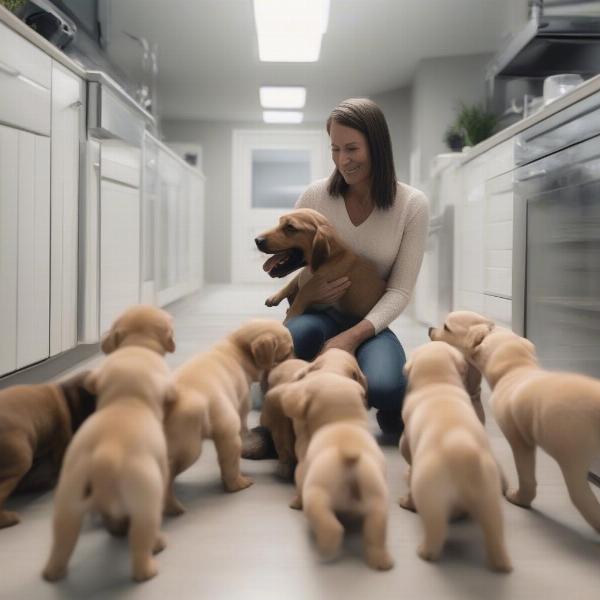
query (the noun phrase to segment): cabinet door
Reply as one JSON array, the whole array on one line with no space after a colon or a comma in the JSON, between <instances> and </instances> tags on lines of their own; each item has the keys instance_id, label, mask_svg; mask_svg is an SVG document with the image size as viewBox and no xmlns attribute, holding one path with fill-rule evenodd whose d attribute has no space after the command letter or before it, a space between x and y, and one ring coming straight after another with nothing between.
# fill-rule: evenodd
<instances>
[{"instance_id":1,"label":"cabinet door","mask_svg":"<svg viewBox=\"0 0 600 600\"><path fill-rule=\"evenodd\" d=\"M75 346L77 341L78 227L79 155L83 125L84 89L82 80L54 62L52 80L52 114L51 163L52 184L51 191L51 274L50 355L57 354Z\"/></svg>"},{"instance_id":2,"label":"cabinet door","mask_svg":"<svg viewBox=\"0 0 600 600\"><path fill-rule=\"evenodd\" d=\"M18 238L17 234L18 212L18 145L19 131L0 125L0 332L2 332L2 340L0 344L0 375L16 369L17 325L16 317L17 311L17 258Z\"/></svg>"},{"instance_id":3,"label":"cabinet door","mask_svg":"<svg viewBox=\"0 0 600 600\"><path fill-rule=\"evenodd\" d=\"M18 149L18 232L17 287L18 295L17 318L17 369L49 357L49 352L50 238L50 142L48 138L20 131Z\"/></svg>"},{"instance_id":4,"label":"cabinet door","mask_svg":"<svg viewBox=\"0 0 600 600\"><path fill-rule=\"evenodd\" d=\"M102 332L107 330L116 316L128 306L139 302L140 276L140 194L139 189L103 179L101 185L101 245L101 268L100 272L101 290L101 302L100 327Z\"/></svg>"}]
</instances>

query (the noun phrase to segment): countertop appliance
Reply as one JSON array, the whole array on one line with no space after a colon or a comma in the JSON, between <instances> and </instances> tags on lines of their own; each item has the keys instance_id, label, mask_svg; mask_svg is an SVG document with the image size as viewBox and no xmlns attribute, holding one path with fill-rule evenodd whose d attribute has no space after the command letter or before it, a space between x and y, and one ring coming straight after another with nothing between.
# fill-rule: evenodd
<instances>
[{"instance_id":1,"label":"countertop appliance","mask_svg":"<svg viewBox=\"0 0 600 600\"><path fill-rule=\"evenodd\" d=\"M517 138L514 201L513 294L513 329L535 343L541 363L547 369L573 371L600 377L600 92L525 131ZM600 483L600 456L592 468L591 477Z\"/></svg>"}]
</instances>

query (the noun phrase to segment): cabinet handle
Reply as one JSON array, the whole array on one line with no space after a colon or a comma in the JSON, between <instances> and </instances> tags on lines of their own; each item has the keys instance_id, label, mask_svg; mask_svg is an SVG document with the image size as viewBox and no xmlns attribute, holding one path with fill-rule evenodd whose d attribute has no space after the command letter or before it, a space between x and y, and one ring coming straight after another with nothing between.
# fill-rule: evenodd
<instances>
[{"instance_id":1,"label":"cabinet handle","mask_svg":"<svg viewBox=\"0 0 600 600\"><path fill-rule=\"evenodd\" d=\"M20 71L16 70L1 62L0 63L0 72L1 72L12 77L17 77L21 75Z\"/></svg>"},{"instance_id":2,"label":"cabinet handle","mask_svg":"<svg viewBox=\"0 0 600 600\"><path fill-rule=\"evenodd\" d=\"M83 106L83 102L79 100L76 101L69 105L69 108L78 109L79 109Z\"/></svg>"}]
</instances>

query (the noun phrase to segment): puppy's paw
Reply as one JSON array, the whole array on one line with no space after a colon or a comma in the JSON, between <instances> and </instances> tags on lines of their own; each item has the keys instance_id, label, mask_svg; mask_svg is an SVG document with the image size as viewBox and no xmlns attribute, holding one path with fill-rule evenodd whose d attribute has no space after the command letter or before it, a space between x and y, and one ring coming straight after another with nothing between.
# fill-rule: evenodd
<instances>
[{"instance_id":1,"label":"puppy's paw","mask_svg":"<svg viewBox=\"0 0 600 600\"><path fill-rule=\"evenodd\" d=\"M164 509L162 514L169 516L179 516L184 513L186 509L181 503L181 502L174 497L171 497L166 500Z\"/></svg>"},{"instance_id":2,"label":"puppy's paw","mask_svg":"<svg viewBox=\"0 0 600 600\"><path fill-rule=\"evenodd\" d=\"M522 494L520 494L519 490L508 490L506 494L506 499L513 504L520 506L524 508L530 508L532 500L527 498L524 498Z\"/></svg>"},{"instance_id":3,"label":"puppy's paw","mask_svg":"<svg viewBox=\"0 0 600 600\"><path fill-rule=\"evenodd\" d=\"M280 478L286 481L293 481L294 475L295 465L288 463L278 463L276 471L276 475Z\"/></svg>"},{"instance_id":4,"label":"puppy's paw","mask_svg":"<svg viewBox=\"0 0 600 600\"><path fill-rule=\"evenodd\" d=\"M265 305L269 307L277 306L281 303L281 298L277 295L273 295L266 299L265 304Z\"/></svg>"},{"instance_id":5,"label":"puppy's paw","mask_svg":"<svg viewBox=\"0 0 600 600\"><path fill-rule=\"evenodd\" d=\"M0 511L0 529L13 526L21 522L18 513L9 511Z\"/></svg>"},{"instance_id":6,"label":"puppy's paw","mask_svg":"<svg viewBox=\"0 0 600 600\"><path fill-rule=\"evenodd\" d=\"M492 570L503 573L510 573L513 569L510 559L506 556L499 559L489 560L489 565Z\"/></svg>"},{"instance_id":7,"label":"puppy's paw","mask_svg":"<svg viewBox=\"0 0 600 600\"><path fill-rule=\"evenodd\" d=\"M409 510L413 512L416 512L416 508L410 494L408 494L404 496L399 498L398 502L399 506L407 510Z\"/></svg>"},{"instance_id":8,"label":"puppy's paw","mask_svg":"<svg viewBox=\"0 0 600 600\"><path fill-rule=\"evenodd\" d=\"M366 551L366 560L368 565L372 568L378 570L389 570L394 566L394 562L389 553L385 548L380 548L376 549L371 549Z\"/></svg>"},{"instance_id":9,"label":"puppy's paw","mask_svg":"<svg viewBox=\"0 0 600 600\"><path fill-rule=\"evenodd\" d=\"M148 580L154 577L158 574L158 568L157 563L154 559L150 558L143 563L145 564L136 565L133 570L132 577L134 581L139 582L143 582Z\"/></svg>"},{"instance_id":10,"label":"puppy's paw","mask_svg":"<svg viewBox=\"0 0 600 600\"><path fill-rule=\"evenodd\" d=\"M153 554L157 554L161 552L165 549L167 544L164 535L159 533L156 538L155 543L153 549Z\"/></svg>"},{"instance_id":11,"label":"puppy's paw","mask_svg":"<svg viewBox=\"0 0 600 600\"><path fill-rule=\"evenodd\" d=\"M439 552L436 552L428 548L423 544L418 547L417 552L418 556L424 560L429 561L436 561L439 557Z\"/></svg>"},{"instance_id":12,"label":"puppy's paw","mask_svg":"<svg viewBox=\"0 0 600 600\"><path fill-rule=\"evenodd\" d=\"M45 568L42 573L43 578L47 581L54 582L62 579L66 576L67 572L67 567L62 565L52 565L49 563Z\"/></svg>"},{"instance_id":13,"label":"puppy's paw","mask_svg":"<svg viewBox=\"0 0 600 600\"><path fill-rule=\"evenodd\" d=\"M326 561L334 560L339 554L343 536L343 529L341 525L338 527L332 528L328 528L325 530L316 532L316 540L319 553L322 559Z\"/></svg>"},{"instance_id":14,"label":"puppy's paw","mask_svg":"<svg viewBox=\"0 0 600 600\"><path fill-rule=\"evenodd\" d=\"M249 487L255 482L251 479L242 475L239 475L236 479L229 481L225 481L224 484L226 491L231 493L235 492L240 491Z\"/></svg>"},{"instance_id":15,"label":"puppy's paw","mask_svg":"<svg viewBox=\"0 0 600 600\"><path fill-rule=\"evenodd\" d=\"M302 499L300 495L296 495L289 504L289 508L296 510L302 510L303 508Z\"/></svg>"}]
</instances>

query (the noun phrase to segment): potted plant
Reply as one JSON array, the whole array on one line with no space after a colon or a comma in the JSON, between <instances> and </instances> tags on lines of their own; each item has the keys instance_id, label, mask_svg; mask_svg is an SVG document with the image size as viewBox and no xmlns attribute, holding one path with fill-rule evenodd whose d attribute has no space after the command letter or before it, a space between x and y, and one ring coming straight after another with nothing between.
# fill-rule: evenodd
<instances>
[{"instance_id":1,"label":"potted plant","mask_svg":"<svg viewBox=\"0 0 600 600\"><path fill-rule=\"evenodd\" d=\"M498 123L498 118L492 113L487 111L483 106L478 104L468 105L461 103L455 125L459 130L463 132L465 144L469 146L473 146L490 137L494 133Z\"/></svg>"},{"instance_id":2,"label":"potted plant","mask_svg":"<svg viewBox=\"0 0 600 600\"><path fill-rule=\"evenodd\" d=\"M444 141L449 149L454 152L461 152L465 144L465 137L463 131L455 124L448 127L444 135Z\"/></svg>"},{"instance_id":3,"label":"potted plant","mask_svg":"<svg viewBox=\"0 0 600 600\"><path fill-rule=\"evenodd\" d=\"M18 10L20 8L25 4L26 0L0 0L0 4L4 6L10 11L14 13L16 13Z\"/></svg>"}]
</instances>

